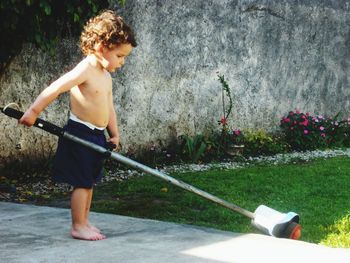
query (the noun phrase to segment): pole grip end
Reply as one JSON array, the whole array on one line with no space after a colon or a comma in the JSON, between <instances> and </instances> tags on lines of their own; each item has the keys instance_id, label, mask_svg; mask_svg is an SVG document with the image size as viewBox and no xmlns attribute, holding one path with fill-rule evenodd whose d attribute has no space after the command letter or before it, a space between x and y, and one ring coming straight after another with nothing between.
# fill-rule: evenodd
<instances>
[{"instance_id":1,"label":"pole grip end","mask_svg":"<svg viewBox=\"0 0 350 263\"><path fill-rule=\"evenodd\" d=\"M38 117L34 124L34 126L46 131L52 134L59 136L61 136L63 133L64 132L62 128L55 125L49 122L43 120L39 118ZM10 117L14 118L18 120L23 116L24 112L8 107L2 108L1 106L0 110L6 115Z\"/></svg>"}]
</instances>

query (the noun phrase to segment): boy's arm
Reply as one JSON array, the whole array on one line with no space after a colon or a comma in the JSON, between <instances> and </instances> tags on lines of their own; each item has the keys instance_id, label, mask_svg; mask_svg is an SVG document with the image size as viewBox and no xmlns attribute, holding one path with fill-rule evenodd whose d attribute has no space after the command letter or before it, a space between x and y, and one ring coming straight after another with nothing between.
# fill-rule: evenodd
<instances>
[{"instance_id":1,"label":"boy's arm","mask_svg":"<svg viewBox=\"0 0 350 263\"><path fill-rule=\"evenodd\" d=\"M86 80L87 74L87 64L79 63L75 68L58 79L51 84L41 92L34 102L24 114L18 122L27 126L32 126L37 118L41 112L43 110L54 100L62 93L68 91L75 86L81 84Z\"/></svg>"},{"instance_id":2,"label":"boy's arm","mask_svg":"<svg viewBox=\"0 0 350 263\"><path fill-rule=\"evenodd\" d=\"M109 114L109 121L107 126L107 130L109 135L110 136L109 141L116 145L117 149L119 147L120 139L119 135L119 131L117 119L117 115L114 107L112 95L111 94L110 99Z\"/></svg>"}]
</instances>

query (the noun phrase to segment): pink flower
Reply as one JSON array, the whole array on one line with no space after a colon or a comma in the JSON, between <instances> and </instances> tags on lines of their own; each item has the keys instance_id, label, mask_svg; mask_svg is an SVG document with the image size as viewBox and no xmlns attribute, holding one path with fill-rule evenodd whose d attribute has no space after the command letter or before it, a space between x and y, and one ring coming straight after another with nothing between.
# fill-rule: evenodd
<instances>
[{"instance_id":1,"label":"pink flower","mask_svg":"<svg viewBox=\"0 0 350 263\"><path fill-rule=\"evenodd\" d=\"M326 137L326 134L324 133L319 134L322 136L320 137Z\"/></svg>"},{"instance_id":2,"label":"pink flower","mask_svg":"<svg viewBox=\"0 0 350 263\"><path fill-rule=\"evenodd\" d=\"M308 124L308 120L306 118L305 121L301 123L302 125L307 126Z\"/></svg>"},{"instance_id":3,"label":"pink flower","mask_svg":"<svg viewBox=\"0 0 350 263\"><path fill-rule=\"evenodd\" d=\"M310 132L308 130L304 130L304 134L306 135Z\"/></svg>"},{"instance_id":4,"label":"pink flower","mask_svg":"<svg viewBox=\"0 0 350 263\"><path fill-rule=\"evenodd\" d=\"M320 130L323 131L325 128L322 126L320 126Z\"/></svg>"},{"instance_id":5,"label":"pink flower","mask_svg":"<svg viewBox=\"0 0 350 263\"><path fill-rule=\"evenodd\" d=\"M237 136L240 136L241 135L241 131L239 130L234 130L234 134Z\"/></svg>"},{"instance_id":6,"label":"pink flower","mask_svg":"<svg viewBox=\"0 0 350 263\"><path fill-rule=\"evenodd\" d=\"M290 118L285 118L282 120L286 123L289 123L290 122Z\"/></svg>"},{"instance_id":7,"label":"pink flower","mask_svg":"<svg viewBox=\"0 0 350 263\"><path fill-rule=\"evenodd\" d=\"M226 125L228 124L227 119L224 117L222 117L220 121L221 124L225 126Z\"/></svg>"}]
</instances>

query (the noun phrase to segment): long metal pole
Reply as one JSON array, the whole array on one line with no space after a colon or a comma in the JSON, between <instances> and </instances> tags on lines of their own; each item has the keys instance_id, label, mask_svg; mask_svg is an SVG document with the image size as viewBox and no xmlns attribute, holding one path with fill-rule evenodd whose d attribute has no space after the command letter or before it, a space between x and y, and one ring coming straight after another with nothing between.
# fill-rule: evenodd
<instances>
[{"instance_id":1,"label":"long metal pole","mask_svg":"<svg viewBox=\"0 0 350 263\"><path fill-rule=\"evenodd\" d=\"M271 235L270 230L272 226L275 228L282 223L274 222L274 226L270 223L267 225L255 222L256 218L255 214L236 205L228 202L224 200L206 192L184 182L176 179L155 169L149 167L110 150L75 136L66 132L60 127L39 118L38 118L34 124L37 127L50 133L61 137L61 136L74 142L78 143L94 150L102 154L107 158L112 158L123 164L155 176L181 188L190 192L192 192L207 199L252 219L254 225L265 233ZM284 229L280 229L275 236L280 237L288 237L294 239L299 239L300 235L300 225L298 224L299 216L292 212L295 216L288 221L283 223L285 225ZM19 119L23 116L23 112L10 108L9 105L4 108L0 107L0 111L9 116L14 118ZM258 208L255 213L258 211Z\"/></svg>"}]
</instances>

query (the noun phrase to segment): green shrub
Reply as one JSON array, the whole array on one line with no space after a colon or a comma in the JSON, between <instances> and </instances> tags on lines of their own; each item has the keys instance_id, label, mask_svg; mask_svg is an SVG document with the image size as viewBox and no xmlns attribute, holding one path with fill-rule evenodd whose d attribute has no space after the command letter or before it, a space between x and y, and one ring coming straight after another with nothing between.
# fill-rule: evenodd
<instances>
[{"instance_id":1,"label":"green shrub","mask_svg":"<svg viewBox=\"0 0 350 263\"><path fill-rule=\"evenodd\" d=\"M244 131L244 155L253 156L262 155L275 154L285 152L289 149L286 143L280 136L269 134L262 130L255 130L248 129Z\"/></svg>"},{"instance_id":2,"label":"green shrub","mask_svg":"<svg viewBox=\"0 0 350 263\"><path fill-rule=\"evenodd\" d=\"M343 217L335 222L332 226L328 226L325 230L330 233L320 242L323 245L333 247L344 247L349 248L350 246L350 214L348 213Z\"/></svg>"},{"instance_id":3,"label":"green shrub","mask_svg":"<svg viewBox=\"0 0 350 263\"><path fill-rule=\"evenodd\" d=\"M1 19L0 28L2 39L0 43L0 70L2 71L7 65L11 58L18 54L22 47L23 43L32 43L46 51L53 53L56 45L62 37L73 36L78 36L84 23L91 17L103 9L109 8L116 1L110 0L88 0L84 1L72 0L2 0L0 3L0 15ZM119 0L119 4L124 4L126 0Z\"/></svg>"}]
</instances>

